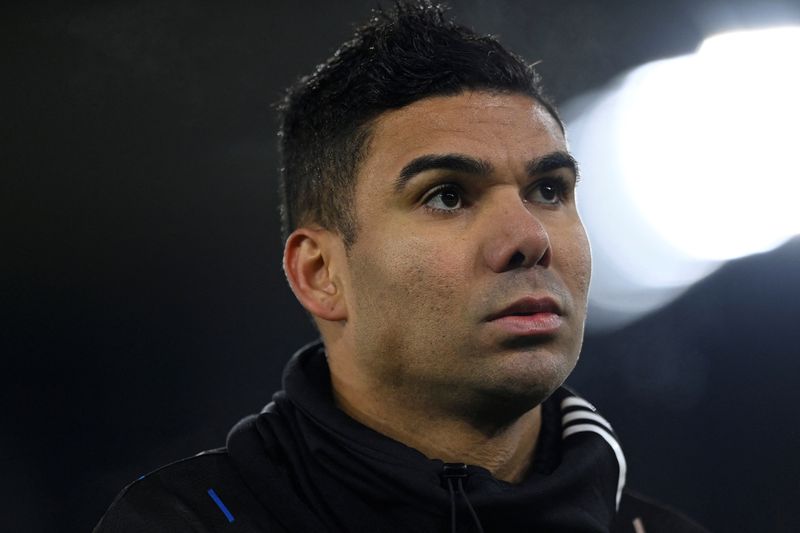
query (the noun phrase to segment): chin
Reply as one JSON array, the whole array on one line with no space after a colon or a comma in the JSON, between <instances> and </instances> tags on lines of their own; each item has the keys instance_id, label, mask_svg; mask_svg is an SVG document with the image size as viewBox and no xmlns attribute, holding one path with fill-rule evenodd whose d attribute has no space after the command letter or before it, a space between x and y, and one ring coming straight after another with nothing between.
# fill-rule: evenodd
<instances>
[{"instance_id":1,"label":"chin","mask_svg":"<svg viewBox=\"0 0 800 533\"><path fill-rule=\"evenodd\" d=\"M569 357L561 353L543 353L537 350L533 353L517 353L493 373L491 380L486 380L486 384L492 383L496 395L500 398L504 397L508 401L532 408L546 400L558 387L562 385L574 368L577 362L577 357Z\"/></svg>"},{"instance_id":2,"label":"chin","mask_svg":"<svg viewBox=\"0 0 800 533\"><path fill-rule=\"evenodd\" d=\"M491 387L484 386L478 395L469 411L469 415L476 425L497 429L511 425L521 417L544 402L558 387L561 383L555 383L547 379L534 383L518 381L505 383L501 386Z\"/></svg>"}]
</instances>

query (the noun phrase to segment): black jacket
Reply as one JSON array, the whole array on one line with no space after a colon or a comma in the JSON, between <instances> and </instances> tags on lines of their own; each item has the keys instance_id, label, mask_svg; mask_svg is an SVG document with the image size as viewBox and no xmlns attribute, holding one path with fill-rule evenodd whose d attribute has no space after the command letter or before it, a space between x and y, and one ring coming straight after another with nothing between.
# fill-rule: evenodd
<instances>
[{"instance_id":1,"label":"black jacket","mask_svg":"<svg viewBox=\"0 0 800 533\"><path fill-rule=\"evenodd\" d=\"M287 365L283 380L284 388L260 414L245 418L230 431L226 448L209 451L164 467L130 484L120 493L95 529L95 533L140 532L449 532L646 532L701 532L705 530L680 515L624 491L625 460L611 426L586 402L562 387L543 404L542 425L534 463L522 483L511 484L498 480L482 467L431 460L415 450L357 423L333 405L327 365L322 346L316 343L301 349Z\"/></svg>"}]
</instances>

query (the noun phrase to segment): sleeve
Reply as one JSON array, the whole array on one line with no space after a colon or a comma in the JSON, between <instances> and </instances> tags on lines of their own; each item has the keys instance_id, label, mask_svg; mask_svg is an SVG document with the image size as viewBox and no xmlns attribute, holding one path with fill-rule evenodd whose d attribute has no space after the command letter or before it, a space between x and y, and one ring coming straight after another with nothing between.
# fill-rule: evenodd
<instances>
[{"instance_id":1,"label":"sleeve","mask_svg":"<svg viewBox=\"0 0 800 533\"><path fill-rule=\"evenodd\" d=\"M217 449L174 462L138 479L123 489L112 503L95 528L93 533L209 533L213 532L232 533L248 532L286 533L285 528L278 523L267 508L263 507L232 465L225 449Z\"/></svg>"},{"instance_id":2,"label":"sleeve","mask_svg":"<svg viewBox=\"0 0 800 533\"><path fill-rule=\"evenodd\" d=\"M97 533L131 533L135 532L162 533L172 532L177 533L194 533L210 531L201 522L194 512L177 496L164 488L157 480L148 477L134 482L124 488L114 500L93 531Z\"/></svg>"},{"instance_id":3,"label":"sleeve","mask_svg":"<svg viewBox=\"0 0 800 533\"><path fill-rule=\"evenodd\" d=\"M623 494L618 512L612 524L611 533L710 533L706 529L683 514L630 491L626 490Z\"/></svg>"}]
</instances>

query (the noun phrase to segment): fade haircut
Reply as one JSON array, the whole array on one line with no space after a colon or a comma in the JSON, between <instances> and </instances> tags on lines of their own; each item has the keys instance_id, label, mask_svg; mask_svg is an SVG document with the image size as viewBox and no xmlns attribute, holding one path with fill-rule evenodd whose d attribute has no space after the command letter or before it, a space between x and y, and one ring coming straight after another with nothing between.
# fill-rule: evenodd
<instances>
[{"instance_id":1,"label":"fade haircut","mask_svg":"<svg viewBox=\"0 0 800 533\"><path fill-rule=\"evenodd\" d=\"M296 228L312 224L339 233L348 251L357 238L357 226L354 207L356 175L369 143L372 122L383 112L400 108L427 97L455 95L467 90L484 90L503 93L520 93L534 98L562 125L556 109L542 94L537 73L519 57L503 48L494 37L478 34L445 18L443 6L422 0L408 3L398 1L391 10L377 9L367 24L357 29L353 39L346 42L327 60L289 89L280 107L281 127L279 132L281 160L281 217L284 242Z\"/></svg>"}]
</instances>

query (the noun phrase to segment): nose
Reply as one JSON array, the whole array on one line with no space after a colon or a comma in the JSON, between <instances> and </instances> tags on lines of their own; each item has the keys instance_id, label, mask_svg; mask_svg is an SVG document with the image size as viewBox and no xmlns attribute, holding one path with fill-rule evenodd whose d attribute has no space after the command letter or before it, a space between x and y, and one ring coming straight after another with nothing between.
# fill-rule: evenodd
<instances>
[{"instance_id":1,"label":"nose","mask_svg":"<svg viewBox=\"0 0 800 533\"><path fill-rule=\"evenodd\" d=\"M506 199L488 214L487 226L489 230L484 246L484 256L486 263L494 272L499 273L519 268L530 268L536 266L549 267L552 254L549 234L546 227L531 209L531 205L515 194L513 199Z\"/></svg>"}]
</instances>

